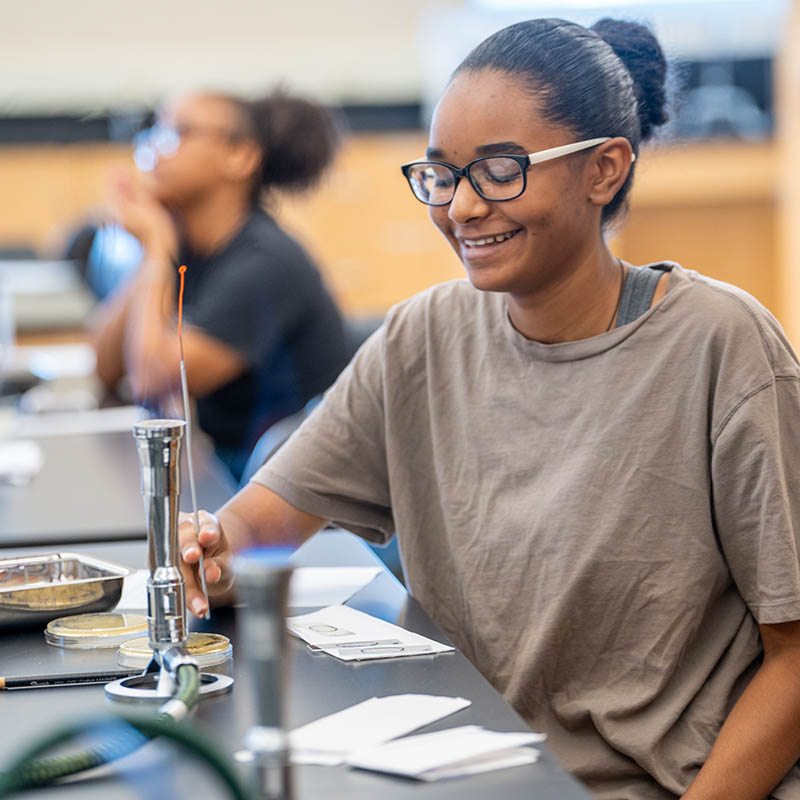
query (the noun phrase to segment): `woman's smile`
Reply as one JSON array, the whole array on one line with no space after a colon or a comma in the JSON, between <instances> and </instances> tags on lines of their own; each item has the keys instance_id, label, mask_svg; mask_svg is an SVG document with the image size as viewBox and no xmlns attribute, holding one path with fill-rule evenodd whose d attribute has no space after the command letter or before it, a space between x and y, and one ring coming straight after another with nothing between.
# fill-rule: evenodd
<instances>
[{"instance_id":1,"label":"woman's smile","mask_svg":"<svg viewBox=\"0 0 800 800\"><path fill-rule=\"evenodd\" d=\"M521 227L498 233L472 233L468 235L455 234L460 246L460 255L463 260L473 262L497 257L495 256L505 257L512 244L511 240L523 231Z\"/></svg>"}]
</instances>

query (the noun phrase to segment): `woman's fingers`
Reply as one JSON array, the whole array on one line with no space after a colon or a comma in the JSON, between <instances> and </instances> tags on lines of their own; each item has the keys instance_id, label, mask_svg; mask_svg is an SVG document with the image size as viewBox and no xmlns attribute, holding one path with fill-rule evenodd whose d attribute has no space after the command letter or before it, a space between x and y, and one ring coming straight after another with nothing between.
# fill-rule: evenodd
<instances>
[{"instance_id":1,"label":"woman's fingers","mask_svg":"<svg viewBox=\"0 0 800 800\"><path fill-rule=\"evenodd\" d=\"M185 585L185 597L187 605L192 612L197 616L202 616L206 613L207 605L205 597L202 591L196 571L191 565L181 562L180 566Z\"/></svg>"},{"instance_id":2,"label":"woman's fingers","mask_svg":"<svg viewBox=\"0 0 800 800\"><path fill-rule=\"evenodd\" d=\"M179 548L184 561L191 564L197 563L200 557L201 547L209 555L213 554L215 547L219 545L221 537L221 529L215 515L201 509L198 514L199 520L199 533L195 532L194 514L180 512L179 517L179 528L178 532Z\"/></svg>"},{"instance_id":3,"label":"woman's fingers","mask_svg":"<svg viewBox=\"0 0 800 800\"><path fill-rule=\"evenodd\" d=\"M223 572L221 567L214 559L207 559L205 562L205 575L207 584L218 584L222 578Z\"/></svg>"},{"instance_id":4,"label":"woman's fingers","mask_svg":"<svg viewBox=\"0 0 800 800\"><path fill-rule=\"evenodd\" d=\"M206 511L200 511L198 515L199 523L199 533L196 532L194 514L180 513L179 520L178 539L182 562L181 569L185 581L187 605L196 616L201 616L206 613L208 606L200 585L197 565L203 551L205 574L207 584L216 585L222 581L223 567L215 558L218 554L224 560L224 546L222 540L222 532L218 521L214 515Z\"/></svg>"}]
</instances>

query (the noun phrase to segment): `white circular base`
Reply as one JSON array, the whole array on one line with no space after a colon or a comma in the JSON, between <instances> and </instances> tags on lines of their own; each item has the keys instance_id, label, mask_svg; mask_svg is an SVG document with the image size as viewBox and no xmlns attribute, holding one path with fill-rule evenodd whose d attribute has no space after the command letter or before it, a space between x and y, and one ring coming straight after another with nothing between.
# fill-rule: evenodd
<instances>
[{"instance_id":1,"label":"white circular base","mask_svg":"<svg viewBox=\"0 0 800 800\"><path fill-rule=\"evenodd\" d=\"M147 673L117 680L105 686L105 692L110 699L131 702L144 702L165 703L172 698L157 693L158 679L158 673ZM200 673L200 694L201 698L225 693L231 690L234 682L233 678L226 675L211 673Z\"/></svg>"}]
</instances>

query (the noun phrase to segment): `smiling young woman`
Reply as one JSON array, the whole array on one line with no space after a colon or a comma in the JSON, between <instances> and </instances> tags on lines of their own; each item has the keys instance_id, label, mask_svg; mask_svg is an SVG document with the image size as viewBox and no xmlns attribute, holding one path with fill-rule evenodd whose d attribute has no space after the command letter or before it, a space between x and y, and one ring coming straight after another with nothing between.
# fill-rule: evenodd
<instances>
[{"instance_id":1,"label":"smiling young woman","mask_svg":"<svg viewBox=\"0 0 800 800\"><path fill-rule=\"evenodd\" d=\"M298 433L217 516L205 515L201 540L213 595L226 599L230 552L255 541L302 541L328 519L379 543L397 534L410 590L479 669L597 796L609 800L756 800L799 797L800 675L800 365L773 317L747 294L666 261L640 268L617 261L606 246L605 231L622 215L642 144L664 120L664 56L650 31L631 23L605 20L588 29L561 19L527 21L502 30L478 46L454 73L434 113L427 157L402 167L412 190L464 263L469 280L444 283L395 307ZM181 527L190 603L204 610L191 567L200 555L189 524Z\"/></svg>"}]
</instances>

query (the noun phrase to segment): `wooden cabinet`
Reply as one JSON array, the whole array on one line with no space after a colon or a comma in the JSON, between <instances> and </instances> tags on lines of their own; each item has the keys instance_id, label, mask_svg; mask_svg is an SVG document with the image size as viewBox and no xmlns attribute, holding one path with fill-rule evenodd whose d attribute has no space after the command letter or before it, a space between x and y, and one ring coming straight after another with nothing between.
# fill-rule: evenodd
<instances>
[{"instance_id":1,"label":"wooden cabinet","mask_svg":"<svg viewBox=\"0 0 800 800\"><path fill-rule=\"evenodd\" d=\"M751 293L777 315L782 314L778 234L779 218L777 211L777 149L773 142L751 143L731 141L667 145L644 150L640 161L631 198L631 212L628 220L612 243L617 254L635 264L665 258L677 261L687 268L736 285Z\"/></svg>"},{"instance_id":2,"label":"wooden cabinet","mask_svg":"<svg viewBox=\"0 0 800 800\"><path fill-rule=\"evenodd\" d=\"M713 277L739 285L756 296L794 333L794 315L800 316L800 277L794 302L786 287L787 259L798 262L782 243L781 231L788 218L781 204L786 193L798 239L794 249L800 254L800 186L780 178L781 143L716 142L663 146L644 151L638 165L629 218L611 242L617 254L637 264L669 257ZM456 256L428 218L426 209L412 197L398 167L423 153L427 142L424 132L352 136L322 186L309 196L274 198L273 210L281 221L301 239L318 260L344 309L355 316L381 313L392 304L432 284L465 274ZM130 167L129 149L105 144L0 149L0 241L32 241L40 247L57 239L53 232L79 222L87 210L101 203L110 170ZM800 146L791 154L800 161Z\"/></svg>"}]
</instances>

